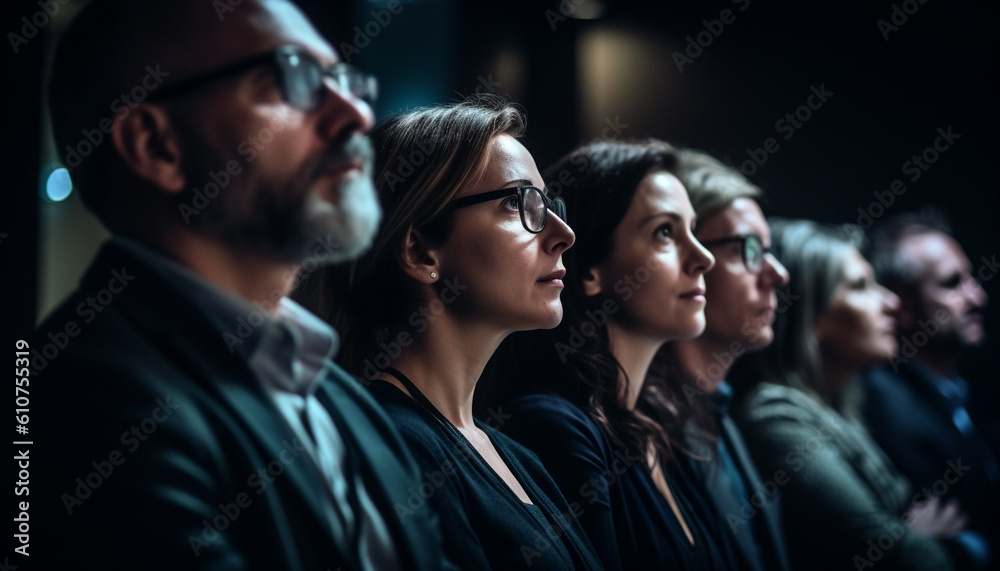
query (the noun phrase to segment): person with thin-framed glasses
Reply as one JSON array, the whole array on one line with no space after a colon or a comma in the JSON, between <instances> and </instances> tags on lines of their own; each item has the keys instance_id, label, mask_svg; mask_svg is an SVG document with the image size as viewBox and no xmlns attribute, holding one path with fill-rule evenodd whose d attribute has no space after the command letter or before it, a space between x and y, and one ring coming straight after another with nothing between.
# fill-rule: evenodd
<instances>
[{"instance_id":1,"label":"person with thin-framed glasses","mask_svg":"<svg viewBox=\"0 0 1000 571\"><path fill-rule=\"evenodd\" d=\"M722 517L738 512L744 502L756 502L759 512L744 525L727 526L734 539L743 565L746 569L788 571L789 563L778 498L764 490L764 481L746 450L743 438L731 417L729 409L734 388L727 381L731 368L744 355L767 346L773 337L772 322L779 307L778 291L787 283L788 273L771 253L770 230L757 201L762 191L737 171L703 152L692 149L679 150L679 172L700 219L695 235L714 255L717 263L706 275L705 333L665 345L656 357L647 382L651 391L655 387L688 396L676 422L685 427L685 442L695 453L694 469L705 482L715 508Z\"/></svg>"},{"instance_id":2,"label":"person with thin-framed glasses","mask_svg":"<svg viewBox=\"0 0 1000 571\"><path fill-rule=\"evenodd\" d=\"M404 517L434 509L441 515L447 557L463 569L600 570L601 564L558 488L535 456L497 430L506 419L500 410L482 420L473 417L473 401L480 376L498 345L512 332L556 327L562 317L563 255L576 239L566 222L566 207L561 197L550 197L529 151L519 142L526 120L520 108L496 96L480 95L456 103L426 108L387 119L372 132L377 154L375 174L387 219L370 253L348 266L328 269L306 281L297 296L342 331L341 363L361 380L384 407L417 457L428 481L409 501L395 507ZM397 166L420 147L427 158L403 175Z\"/></svg>"},{"instance_id":3,"label":"person with thin-framed glasses","mask_svg":"<svg viewBox=\"0 0 1000 571\"><path fill-rule=\"evenodd\" d=\"M567 252L563 320L556 329L513 334L505 344L488 381L492 397L481 408L503 410L508 416L501 429L537 454L571 503L580 507L574 513L608 570L697 569L723 570L738 569L724 519L708 507L709 498L698 479L685 465L682 435L659 421L687 401L667 394L651 395L643 390L652 359L663 343L699 335L704 327L705 275L715 263L713 253L694 236L700 223L678 174L676 150L664 141L595 141L570 151L545 170L547 180L572 178L561 187L569 221L577 235L577 244Z\"/></svg>"}]
</instances>

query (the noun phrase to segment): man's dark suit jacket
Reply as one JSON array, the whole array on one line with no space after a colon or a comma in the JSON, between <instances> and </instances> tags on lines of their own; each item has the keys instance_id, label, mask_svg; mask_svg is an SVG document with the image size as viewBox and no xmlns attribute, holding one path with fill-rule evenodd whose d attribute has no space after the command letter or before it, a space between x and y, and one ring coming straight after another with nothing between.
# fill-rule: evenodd
<instances>
[{"instance_id":1,"label":"man's dark suit jacket","mask_svg":"<svg viewBox=\"0 0 1000 571\"><path fill-rule=\"evenodd\" d=\"M909 364L898 365L898 373L887 366L868 371L864 377L865 399L863 409L864 419L872 436L901 472L908 478L923 501L928 494L925 489L936 494L944 490L943 498L957 498L970 517L967 528L981 533L991 543L995 563L1000 557L1000 545L997 541L1000 496L997 487L991 484L982 463L982 452L996 453L990 449L984 450L960 432L953 421L953 407L941 392L935 388L931 377Z\"/></svg>"},{"instance_id":2,"label":"man's dark suit jacket","mask_svg":"<svg viewBox=\"0 0 1000 571\"><path fill-rule=\"evenodd\" d=\"M218 323L196 297L180 291L143 262L113 242L104 247L71 297L36 331L32 366L42 369L31 380L32 489L29 497L33 530L30 561L43 569L234 569L328 570L350 569L357 554L341 540L321 507L327 481L274 403L248 368L245 358L257 337L252 326L238 331L238 322ZM439 569L442 565L441 539L434 515L427 509L411 512L403 524L395 508L407 505L409 491L421 487L416 463L381 409L349 375L331 363L316 395L328 409L371 496L385 518L402 569Z\"/></svg>"}]
</instances>

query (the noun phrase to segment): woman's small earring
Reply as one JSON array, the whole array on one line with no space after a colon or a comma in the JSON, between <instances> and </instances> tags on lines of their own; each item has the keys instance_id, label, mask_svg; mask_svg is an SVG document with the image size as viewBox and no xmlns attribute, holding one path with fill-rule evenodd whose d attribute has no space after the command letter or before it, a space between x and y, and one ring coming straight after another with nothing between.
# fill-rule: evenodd
<instances>
[{"instance_id":1,"label":"woman's small earring","mask_svg":"<svg viewBox=\"0 0 1000 571\"><path fill-rule=\"evenodd\" d=\"M431 272L430 275L431 278L433 279L437 278L437 274L435 272Z\"/></svg>"}]
</instances>

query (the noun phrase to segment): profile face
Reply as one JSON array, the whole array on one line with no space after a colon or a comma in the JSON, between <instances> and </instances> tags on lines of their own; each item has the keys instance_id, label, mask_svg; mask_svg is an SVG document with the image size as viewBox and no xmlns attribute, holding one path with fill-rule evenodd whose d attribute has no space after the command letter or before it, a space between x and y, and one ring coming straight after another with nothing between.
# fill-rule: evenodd
<instances>
[{"instance_id":1,"label":"profile face","mask_svg":"<svg viewBox=\"0 0 1000 571\"><path fill-rule=\"evenodd\" d=\"M920 270L916 285L916 299L906 299L903 308L910 321L933 321L937 326L937 332L927 343L959 349L978 346L984 342L985 334L982 311L988 300L986 293L972 275L972 267L967 257L957 242L949 236L938 232L913 235L903 239L900 244L900 254L911 260ZM907 329L918 328L917 322L905 323Z\"/></svg>"},{"instance_id":2,"label":"profile face","mask_svg":"<svg viewBox=\"0 0 1000 571\"><path fill-rule=\"evenodd\" d=\"M814 326L814 332L824 358L841 366L857 369L885 362L895 355L897 348L895 319L894 315L899 307L899 297L876 282L872 268L853 246L843 254L843 281L836 290L830 303L817 317Z\"/></svg>"},{"instance_id":3,"label":"profile face","mask_svg":"<svg viewBox=\"0 0 1000 571\"><path fill-rule=\"evenodd\" d=\"M369 245L377 227L380 211L371 178L372 150L364 134L372 127L373 113L367 103L327 87L323 101L316 110L303 111L284 102L272 67L265 65L207 86L177 103L176 119L184 157L185 190L181 200L191 205L193 189L219 188L218 193L200 213L188 216L185 222L233 248L291 263L299 263L316 251L324 252L323 264L353 257ZM287 2L248 2L226 16L227 41L206 58L214 61L204 69L210 69L289 44L302 47L325 66L339 61L339 57L297 8Z\"/></svg>"},{"instance_id":4,"label":"profile face","mask_svg":"<svg viewBox=\"0 0 1000 571\"><path fill-rule=\"evenodd\" d=\"M776 258L769 254L764 255L760 272L753 273L744 262L741 242L732 242L710 247L717 263L705 276L707 295L705 339L726 347L738 341L744 350L755 350L768 346L772 341L774 336L772 325L778 305L776 289L785 285L789 278L787 271ZM706 243L737 236L756 236L766 249L771 245L770 229L758 204L751 198L738 198L722 210L699 221L697 236L699 240Z\"/></svg>"},{"instance_id":5,"label":"profile face","mask_svg":"<svg viewBox=\"0 0 1000 571\"><path fill-rule=\"evenodd\" d=\"M677 177L667 171L657 171L649 174L640 182L624 216L613 233L613 250L606 260L590 271L596 278L589 287L588 295L600 294L610 297L619 308L608 319L616 325L633 333L662 341L694 337L703 331L705 324L705 274L714 264L713 256L695 238L692 232L695 216L685 188Z\"/></svg>"},{"instance_id":6,"label":"profile face","mask_svg":"<svg viewBox=\"0 0 1000 571\"><path fill-rule=\"evenodd\" d=\"M454 209L452 231L444 244L433 248L439 260L441 287L456 283L462 288L448 308L461 318L475 319L507 332L552 328L559 324L563 311L560 295L563 289L563 273L562 253L576 241L573 231L552 212L548 212L546 225L540 233L534 234L524 228L519 212L515 195ZM544 189L544 182L531 155L521 143L508 134L494 136L488 145L482 176L457 194L456 199L524 184Z\"/></svg>"}]
</instances>

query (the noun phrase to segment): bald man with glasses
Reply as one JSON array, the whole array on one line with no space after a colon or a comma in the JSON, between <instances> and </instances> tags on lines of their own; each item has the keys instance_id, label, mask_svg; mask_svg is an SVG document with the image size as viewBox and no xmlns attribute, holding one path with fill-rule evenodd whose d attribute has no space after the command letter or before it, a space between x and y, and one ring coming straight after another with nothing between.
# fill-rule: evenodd
<instances>
[{"instance_id":1,"label":"bald man with glasses","mask_svg":"<svg viewBox=\"0 0 1000 571\"><path fill-rule=\"evenodd\" d=\"M399 510L422 483L411 455L378 406L330 359L339 346L336 332L286 296L300 277L299 270L350 259L369 247L381 215L371 181L372 149L365 134L373 124L374 79L345 63L293 3L281 0L246 0L219 11L218 2L94 0L85 6L59 42L49 87L56 144L85 203L112 233L73 294L40 325L30 346L41 348L54 337L61 341L55 355L34 353L30 363L34 396L31 560L51 569L437 569L445 567L436 519L429 510Z\"/></svg>"}]
</instances>

